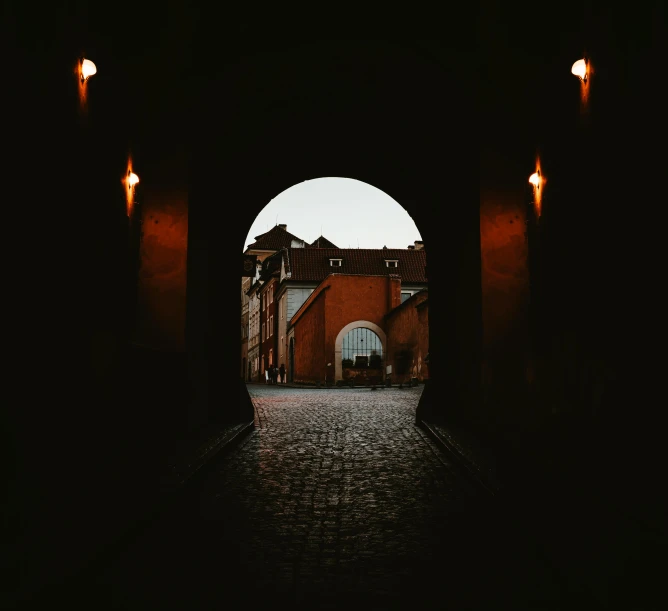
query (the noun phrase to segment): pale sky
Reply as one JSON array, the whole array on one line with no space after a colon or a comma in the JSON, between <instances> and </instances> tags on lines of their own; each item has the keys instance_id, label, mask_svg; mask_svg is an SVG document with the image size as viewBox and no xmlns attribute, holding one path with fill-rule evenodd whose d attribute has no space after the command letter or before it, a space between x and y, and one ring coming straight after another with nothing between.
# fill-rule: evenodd
<instances>
[{"instance_id":1,"label":"pale sky","mask_svg":"<svg viewBox=\"0 0 668 611\"><path fill-rule=\"evenodd\" d=\"M257 217L250 229L243 249L255 241L254 237L266 232L277 224L286 224L288 232L310 243L322 235L341 248L404 248L422 239L414 222L406 210L388 195L379 189L361 181L346 178L326 177L298 183L279 194L267 204Z\"/></svg>"}]
</instances>

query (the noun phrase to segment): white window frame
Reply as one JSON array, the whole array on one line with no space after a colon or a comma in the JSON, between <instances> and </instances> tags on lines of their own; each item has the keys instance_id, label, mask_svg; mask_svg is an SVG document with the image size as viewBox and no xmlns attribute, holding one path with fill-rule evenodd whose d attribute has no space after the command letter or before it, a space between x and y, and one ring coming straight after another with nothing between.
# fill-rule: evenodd
<instances>
[{"instance_id":1,"label":"white window frame","mask_svg":"<svg viewBox=\"0 0 668 611\"><path fill-rule=\"evenodd\" d=\"M398 260L389 259L385 259L386 265L386 267L391 268L398 268Z\"/></svg>"},{"instance_id":2,"label":"white window frame","mask_svg":"<svg viewBox=\"0 0 668 611\"><path fill-rule=\"evenodd\" d=\"M342 259L331 258L329 259L330 263L330 266L333 267L342 267Z\"/></svg>"}]
</instances>

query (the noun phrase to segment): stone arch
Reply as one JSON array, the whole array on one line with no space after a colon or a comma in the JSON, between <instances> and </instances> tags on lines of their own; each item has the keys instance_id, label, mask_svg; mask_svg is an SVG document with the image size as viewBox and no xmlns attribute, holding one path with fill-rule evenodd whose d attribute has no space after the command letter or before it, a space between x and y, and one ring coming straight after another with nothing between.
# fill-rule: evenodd
<instances>
[{"instance_id":1,"label":"stone arch","mask_svg":"<svg viewBox=\"0 0 668 611\"><path fill-rule=\"evenodd\" d=\"M387 349L386 342L386 335L383 329L374 323L369 321L362 320L358 320L345 325L339 332L335 341L335 382L343 379L341 354L343 339L349 331L357 327L367 328L374 332L380 338L383 349L383 353L385 354Z\"/></svg>"},{"instance_id":2,"label":"stone arch","mask_svg":"<svg viewBox=\"0 0 668 611\"><path fill-rule=\"evenodd\" d=\"M205 415L227 408L227 390L223 377L199 375L199 371L226 371L222 364L238 331L234 320L216 321L216 315L237 298L238 284L213 281L214 270L226 268L243 253L248 228L269 200L300 182L326 176L344 177L362 181L383 191L406 210L414 222L426 246L430 280L438 275L438 266L432 267L430 244L438 244L438 260L458 262L455 271L436 291L430 291L430 309L440 313L429 320L429 337L448 348L432 353L432 366L451 378L450 387L475 398L481 349L480 226L479 202L470 198L467 180L454 180L445 187L443 157L433 151L442 149L445 134L453 135L450 118L459 106L459 98L442 86L443 66L415 48L394 44L373 45L355 41L330 44L309 43L310 53L285 51L285 70L273 70L274 60L260 53L228 67L218 77L207 74L195 100L197 131L211 136L199 140L189 167L190 186L188 240L187 340L197 399L193 406ZM229 210L211 204L221 189L221 171L224 175L225 194L239 215L241 230L234 239L221 238L221 228L229 225ZM442 240L443 224L433 222L434 202L452 198L468 203L448 208L447 227L457 227L450 240ZM465 155L447 170L450 176L463 176L471 162ZM226 89L234 82L234 95L222 97L218 93L224 72ZM244 418L253 419L252 404L245 393L242 410ZM290 154L275 156L276 144L290 141ZM405 79L405 86L396 90L397 72ZM457 299L440 299L440 294L457 295ZM368 88L369 74L374 74L374 86ZM259 85L267 95L257 96ZM343 61L347 62L345 71L339 70Z\"/></svg>"}]
</instances>

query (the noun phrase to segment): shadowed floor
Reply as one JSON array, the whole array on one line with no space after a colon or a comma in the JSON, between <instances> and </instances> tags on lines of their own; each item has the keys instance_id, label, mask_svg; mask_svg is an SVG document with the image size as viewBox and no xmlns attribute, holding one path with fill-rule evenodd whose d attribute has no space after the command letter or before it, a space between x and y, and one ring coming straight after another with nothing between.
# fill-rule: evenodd
<instances>
[{"instance_id":1,"label":"shadowed floor","mask_svg":"<svg viewBox=\"0 0 668 611\"><path fill-rule=\"evenodd\" d=\"M362 605L367 608L471 609L483 608L550 609L593 607L547 566L538 544L499 511L494 499L464 477L414 423L415 410L422 388L372 390L364 389L312 390L259 387L248 388L256 407L256 430L231 452L217 459L204 476L92 582L69 595L69 608L110 609L192 609L227 608L261 609L285 603L288 608L323 609Z\"/></svg>"}]
</instances>

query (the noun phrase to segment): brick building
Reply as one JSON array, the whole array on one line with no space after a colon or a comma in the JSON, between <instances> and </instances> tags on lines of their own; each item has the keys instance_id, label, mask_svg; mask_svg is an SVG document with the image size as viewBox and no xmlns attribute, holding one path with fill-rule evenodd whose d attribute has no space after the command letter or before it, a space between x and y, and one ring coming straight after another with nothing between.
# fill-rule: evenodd
<instances>
[{"instance_id":1,"label":"brick building","mask_svg":"<svg viewBox=\"0 0 668 611\"><path fill-rule=\"evenodd\" d=\"M282 248L294 246L299 247L308 245L303 240L288 232L286 224L278 224L267 232L254 237L255 241L244 250L245 255L255 256L257 261L257 269L254 277L246 277L242 278L241 305L241 377L247 381L259 381L268 362L262 357L269 355L268 349L262 355L259 346L267 340L260 325L264 323L266 334L266 302L264 311L265 318L261 321L262 311L262 296L259 290L262 283L260 279L264 261Z\"/></svg>"},{"instance_id":2,"label":"brick building","mask_svg":"<svg viewBox=\"0 0 668 611\"><path fill-rule=\"evenodd\" d=\"M273 255L264 261L260 275L258 293L261 307L260 318L260 340L259 344L260 356L260 375L264 375L265 369L279 366L277 348L277 319L278 310L275 295L280 275L280 256Z\"/></svg>"},{"instance_id":3,"label":"brick building","mask_svg":"<svg viewBox=\"0 0 668 611\"><path fill-rule=\"evenodd\" d=\"M390 367L389 371L393 381L403 383L409 382L411 378L423 381L429 378L427 361L428 347L428 294L425 289L416 293L385 315L385 326L388 340L386 366Z\"/></svg>"},{"instance_id":4,"label":"brick building","mask_svg":"<svg viewBox=\"0 0 668 611\"><path fill-rule=\"evenodd\" d=\"M297 299L287 300L287 304L296 306L295 310L286 312L286 335L290 380L305 383L342 383L356 377L356 383L379 383L385 380L388 363L396 371L397 350L408 350L420 360L419 378L425 380L427 371L423 364L426 353L428 316L426 303L418 313L417 307L426 302L426 254L423 248L403 249L323 249L305 250L285 249L279 291L306 286L308 294L300 304ZM394 343L388 333L389 329L395 335ZM396 314L386 317L397 309ZM395 350L394 345L402 347Z\"/></svg>"},{"instance_id":5,"label":"brick building","mask_svg":"<svg viewBox=\"0 0 668 611\"><path fill-rule=\"evenodd\" d=\"M408 369L416 374L407 376L426 380L424 363L427 339L426 307L419 318L415 307L424 302L426 295L426 255L421 240L405 249L340 249L322 235L310 244L287 232L287 225L277 225L268 232L257 237L244 253L257 256L258 270L255 278L246 279L243 293L248 298L242 298L242 323L247 331L247 350L242 352L243 375L247 381L263 381L265 369L270 366L285 365L288 381L328 381L332 383L356 377L361 381L379 382L385 378L388 364L396 379L398 370ZM329 350L323 346L316 349L316 339L301 331L303 342L297 338L293 318L316 290L322 291L322 282L333 275L352 277L349 281L334 280L338 289L349 291L335 311L329 308L323 315L328 319L319 323L329 333L345 319L341 326L350 325L357 321L366 321L370 324L351 327L355 331L332 354L330 371L316 374L318 350ZM388 352L386 324L394 329L402 352L400 356ZM425 324L422 346L418 345L420 319ZM384 317L403 303L409 304L386 321ZM373 291L366 290L360 282L361 277L369 278ZM301 325L302 330L315 323L310 313ZM406 354L415 355L416 362L404 366ZM374 351L360 349L371 344L375 345ZM318 303L312 312L317 312L322 306ZM314 333L321 333L322 329L314 327ZM387 285L388 278L395 279ZM413 298L422 291L420 298ZM301 377L294 375L299 370Z\"/></svg>"}]
</instances>

